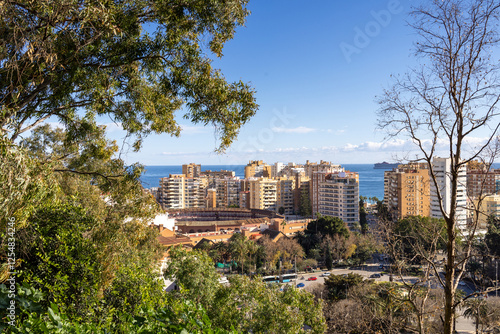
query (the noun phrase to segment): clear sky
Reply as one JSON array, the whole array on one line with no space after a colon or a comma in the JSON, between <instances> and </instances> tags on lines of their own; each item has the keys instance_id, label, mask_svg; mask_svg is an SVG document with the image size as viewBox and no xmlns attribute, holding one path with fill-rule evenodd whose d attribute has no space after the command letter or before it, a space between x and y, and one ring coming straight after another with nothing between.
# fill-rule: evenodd
<instances>
[{"instance_id":1,"label":"clear sky","mask_svg":"<svg viewBox=\"0 0 500 334\"><path fill-rule=\"evenodd\" d=\"M245 164L250 160L298 162L326 160L336 163L370 163L394 160L407 152L408 146L402 141L386 141L384 132L376 129L376 98L391 81L391 74L404 73L413 62L412 51L415 34L406 24L410 7L410 0L375 1L371 0L343 1L319 0L314 1L284 0L250 0L249 8L252 12L244 27L239 28L233 40L225 45L223 58L214 60L214 67L220 68L229 81L240 80L251 83L255 90L259 110L252 120L243 127L237 140L225 154L220 155L213 153L217 145L213 128L190 124L179 115L179 122L184 128L180 138L152 135L145 140L142 150L138 153L129 152L125 156L127 163L139 162L146 165L176 165L192 162L204 164ZM109 137L119 140L125 134L112 124L108 129Z\"/></svg>"}]
</instances>

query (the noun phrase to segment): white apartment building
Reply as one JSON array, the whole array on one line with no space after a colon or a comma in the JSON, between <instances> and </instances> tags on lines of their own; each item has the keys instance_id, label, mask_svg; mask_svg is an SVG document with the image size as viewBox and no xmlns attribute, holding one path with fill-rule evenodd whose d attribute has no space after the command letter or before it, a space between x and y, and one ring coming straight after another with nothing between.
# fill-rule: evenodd
<instances>
[{"instance_id":1,"label":"white apartment building","mask_svg":"<svg viewBox=\"0 0 500 334\"><path fill-rule=\"evenodd\" d=\"M350 172L341 172L324 175L322 172L313 174L317 175L321 175L323 180L318 182L317 205L318 210L314 214L319 213L321 214L340 218L350 226L354 223L359 221L359 177L358 173Z\"/></svg>"},{"instance_id":2,"label":"white apartment building","mask_svg":"<svg viewBox=\"0 0 500 334\"><path fill-rule=\"evenodd\" d=\"M451 158L434 158L432 162L434 172L436 176L437 190L432 179L430 181L430 209L431 217L437 218L441 218L443 217L441 212L437 194L441 194L444 211L448 214L451 210L451 199L452 195L451 180L451 172L452 162ZM459 170L457 190L456 225L463 232L465 232L467 228L467 185L466 166L461 166L463 167Z\"/></svg>"},{"instance_id":3,"label":"white apartment building","mask_svg":"<svg viewBox=\"0 0 500 334\"><path fill-rule=\"evenodd\" d=\"M173 209L196 208L204 208L205 206L206 189L208 182L207 178L188 178L182 174L171 174L170 177L165 177L160 180L159 197L159 201L164 210Z\"/></svg>"}]
</instances>

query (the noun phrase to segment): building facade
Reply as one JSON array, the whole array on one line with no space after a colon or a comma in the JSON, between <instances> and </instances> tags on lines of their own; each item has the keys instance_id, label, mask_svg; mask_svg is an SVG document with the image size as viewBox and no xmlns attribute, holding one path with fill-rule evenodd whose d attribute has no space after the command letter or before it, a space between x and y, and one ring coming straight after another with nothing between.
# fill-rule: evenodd
<instances>
[{"instance_id":1,"label":"building facade","mask_svg":"<svg viewBox=\"0 0 500 334\"><path fill-rule=\"evenodd\" d=\"M499 192L500 178L500 169L486 171L482 169L467 169L467 195L471 198L475 199L486 195L494 194Z\"/></svg>"},{"instance_id":2,"label":"building facade","mask_svg":"<svg viewBox=\"0 0 500 334\"><path fill-rule=\"evenodd\" d=\"M407 216L430 216L430 187L428 166L424 163L419 164L413 164L403 165L390 171L385 171L384 176L384 203L393 217L397 220Z\"/></svg>"},{"instance_id":3,"label":"building facade","mask_svg":"<svg viewBox=\"0 0 500 334\"><path fill-rule=\"evenodd\" d=\"M358 173L350 172L339 172L337 173L326 174L323 181L319 182L318 187L318 209L317 213L328 216L337 217L341 219L350 226L359 221L359 177ZM319 172L313 174L324 174Z\"/></svg>"},{"instance_id":4,"label":"building facade","mask_svg":"<svg viewBox=\"0 0 500 334\"><path fill-rule=\"evenodd\" d=\"M294 194L296 185L295 184L295 179L286 177L276 178L277 182L277 211L279 212L280 208L283 208L283 214L290 215L294 214Z\"/></svg>"},{"instance_id":5,"label":"building facade","mask_svg":"<svg viewBox=\"0 0 500 334\"><path fill-rule=\"evenodd\" d=\"M489 195L485 195L482 200L479 204L479 199L475 199L474 203L477 208L478 215L477 226L479 230L485 233L487 230L487 223L490 216L496 217L500 217L500 194L493 194Z\"/></svg>"},{"instance_id":6,"label":"building facade","mask_svg":"<svg viewBox=\"0 0 500 334\"><path fill-rule=\"evenodd\" d=\"M277 204L278 194L277 185L278 181L265 178L254 178L249 180L249 189L250 209L260 209L274 211L276 212L277 208Z\"/></svg>"},{"instance_id":7,"label":"building facade","mask_svg":"<svg viewBox=\"0 0 500 334\"><path fill-rule=\"evenodd\" d=\"M272 169L270 165L265 164L262 160L257 160L259 161L250 161L245 168L245 177L246 179L254 177L259 177L270 178L272 174Z\"/></svg>"},{"instance_id":8,"label":"building facade","mask_svg":"<svg viewBox=\"0 0 500 334\"><path fill-rule=\"evenodd\" d=\"M239 207L239 194L241 191L241 183L239 177L227 177L225 178L219 178L215 179L215 187L217 195L217 207L221 208L232 207Z\"/></svg>"},{"instance_id":9,"label":"building facade","mask_svg":"<svg viewBox=\"0 0 500 334\"><path fill-rule=\"evenodd\" d=\"M451 172L452 162L451 158L434 158L432 162L434 172L436 180L437 189L432 179L430 179L430 205L431 217L438 218L443 218L442 214L438 194L441 196L443 209L446 214L450 214L451 208L452 191L451 182ZM459 170L457 187L456 208L456 212L455 216L457 226L461 231L465 232L467 228L467 181L466 166L464 165Z\"/></svg>"},{"instance_id":10,"label":"building facade","mask_svg":"<svg viewBox=\"0 0 500 334\"><path fill-rule=\"evenodd\" d=\"M189 178L182 174L171 174L170 177L162 178L160 181L159 196L159 201L163 209L167 210L172 209L197 208L204 208L206 204L206 190L208 183L207 178Z\"/></svg>"},{"instance_id":11,"label":"building facade","mask_svg":"<svg viewBox=\"0 0 500 334\"><path fill-rule=\"evenodd\" d=\"M190 163L191 164L186 164L182 165L182 174L183 174L188 178L193 178L200 177L201 175L201 166L200 164Z\"/></svg>"}]
</instances>

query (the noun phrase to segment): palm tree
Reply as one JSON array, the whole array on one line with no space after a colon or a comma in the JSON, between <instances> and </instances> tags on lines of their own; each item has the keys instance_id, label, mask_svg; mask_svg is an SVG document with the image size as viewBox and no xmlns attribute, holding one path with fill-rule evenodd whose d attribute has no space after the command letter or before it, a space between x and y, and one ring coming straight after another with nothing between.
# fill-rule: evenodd
<instances>
[{"instance_id":1,"label":"palm tree","mask_svg":"<svg viewBox=\"0 0 500 334\"><path fill-rule=\"evenodd\" d=\"M259 248L259 247L254 241L248 240L247 243L247 249L248 253L250 256L250 265L253 263L252 258L252 256L256 254L258 252Z\"/></svg>"},{"instance_id":2,"label":"palm tree","mask_svg":"<svg viewBox=\"0 0 500 334\"><path fill-rule=\"evenodd\" d=\"M245 259L247 251L247 241L246 237L241 234L237 233L239 234L235 234L230 238L229 243L230 252L232 257L237 259L237 263L241 263L242 272L243 274L243 266Z\"/></svg>"},{"instance_id":3,"label":"palm tree","mask_svg":"<svg viewBox=\"0 0 500 334\"><path fill-rule=\"evenodd\" d=\"M227 244L221 241L213 245L209 253L211 257L215 262L219 262L221 263L226 261L228 256Z\"/></svg>"},{"instance_id":4,"label":"palm tree","mask_svg":"<svg viewBox=\"0 0 500 334\"><path fill-rule=\"evenodd\" d=\"M474 319L474 321L476 328L476 334L479 334L479 326L482 325L484 319L487 315L487 309L485 301L482 299L476 298L472 298L467 300L464 304L466 308L463 314L465 318L470 318Z\"/></svg>"}]
</instances>

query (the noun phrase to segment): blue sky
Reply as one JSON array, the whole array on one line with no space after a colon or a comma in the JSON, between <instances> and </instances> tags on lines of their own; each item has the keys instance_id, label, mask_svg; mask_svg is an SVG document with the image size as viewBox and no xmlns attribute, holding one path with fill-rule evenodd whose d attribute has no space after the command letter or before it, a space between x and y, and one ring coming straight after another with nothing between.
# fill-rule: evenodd
<instances>
[{"instance_id":1,"label":"blue sky","mask_svg":"<svg viewBox=\"0 0 500 334\"><path fill-rule=\"evenodd\" d=\"M179 113L178 119L184 130L179 138L162 135L152 135L145 140L142 150L137 153L128 152L125 157L127 163L139 162L146 165L176 165L192 162L223 165L242 164L257 159L269 162L298 162L326 160L336 163L369 163L394 160L408 152L408 144L402 140L385 141L385 133L376 129L376 98L391 81L391 74L404 73L415 61L411 55L415 34L406 24L410 7L410 0L372 1L368 0L346 1L251 0L249 6L251 13L245 26L238 29L234 39L225 45L223 58L214 60L214 67L220 68L229 81L240 80L250 83L255 89L259 110L252 120L243 127L237 140L225 154L219 155L213 152L217 144L213 128L190 124ZM118 140L125 135L117 126L110 125L107 132L110 137Z\"/></svg>"}]
</instances>

